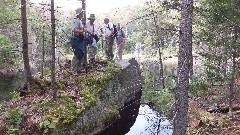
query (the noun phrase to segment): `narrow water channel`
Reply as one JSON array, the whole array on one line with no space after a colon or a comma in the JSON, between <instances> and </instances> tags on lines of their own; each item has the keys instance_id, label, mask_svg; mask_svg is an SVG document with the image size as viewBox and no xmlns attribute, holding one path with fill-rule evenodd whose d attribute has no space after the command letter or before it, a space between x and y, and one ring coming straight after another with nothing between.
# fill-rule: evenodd
<instances>
[{"instance_id":1,"label":"narrow water channel","mask_svg":"<svg viewBox=\"0 0 240 135\"><path fill-rule=\"evenodd\" d=\"M147 105L140 105L139 112L134 124L130 129L130 131L125 135L172 135L173 131L173 127L171 121L166 117L159 115L161 114L151 108Z\"/></svg>"},{"instance_id":2,"label":"narrow water channel","mask_svg":"<svg viewBox=\"0 0 240 135\"><path fill-rule=\"evenodd\" d=\"M113 124L109 125L107 129L104 131L98 134L99 135L172 135L173 131L172 121L168 119L169 118L163 116L158 112L147 105L138 103L140 102L134 102L126 108L120 111L120 115L121 117L118 121Z\"/></svg>"},{"instance_id":3,"label":"narrow water channel","mask_svg":"<svg viewBox=\"0 0 240 135\"><path fill-rule=\"evenodd\" d=\"M141 94L137 95L135 100L130 103L125 105L126 107L120 111L120 117L122 118L113 124L108 125L108 129L97 135L173 135L173 125L171 120L151 107L146 104L142 104L139 102L145 102L154 101L153 99L158 100L163 99L160 97L166 95L158 95L160 90L159 81L158 82L159 74L159 65L157 61L146 61L142 62L142 66L143 74L142 72L143 80L143 88ZM169 62L164 64L164 76L175 76L176 67L177 67L175 62ZM165 83L166 86L171 87L175 85L173 78L166 78ZM166 99L168 97L165 97L165 101Z\"/></svg>"}]
</instances>

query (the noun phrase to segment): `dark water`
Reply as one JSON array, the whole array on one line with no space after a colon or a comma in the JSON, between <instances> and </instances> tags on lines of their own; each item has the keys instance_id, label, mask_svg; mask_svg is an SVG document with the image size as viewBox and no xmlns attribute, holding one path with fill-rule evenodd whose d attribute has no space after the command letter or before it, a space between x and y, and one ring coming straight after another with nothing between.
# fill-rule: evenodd
<instances>
[{"instance_id":1,"label":"dark water","mask_svg":"<svg viewBox=\"0 0 240 135\"><path fill-rule=\"evenodd\" d=\"M6 101L12 98L13 94L12 93L16 90L18 85L19 85L21 78L22 77L15 75L17 76L8 76L0 77L0 101Z\"/></svg>"},{"instance_id":2,"label":"dark water","mask_svg":"<svg viewBox=\"0 0 240 135\"><path fill-rule=\"evenodd\" d=\"M168 118L160 115L158 112L152 109L147 105L140 105L138 109L131 108L134 110L129 111L128 109L128 113L121 116L121 119L116 123L111 125L110 124L108 129L107 129L103 132L97 135L172 135L173 133L173 128L172 124Z\"/></svg>"},{"instance_id":3,"label":"dark water","mask_svg":"<svg viewBox=\"0 0 240 135\"><path fill-rule=\"evenodd\" d=\"M152 109L147 105L141 105L139 109L139 112L134 124L130 129L130 131L124 135L172 135L173 131L173 127L172 124L168 118L160 115L161 114Z\"/></svg>"},{"instance_id":4,"label":"dark water","mask_svg":"<svg viewBox=\"0 0 240 135\"><path fill-rule=\"evenodd\" d=\"M139 101L135 101L134 103L128 105L127 107L120 111L120 113L121 119L116 122L116 123L110 125L109 124L107 129L101 133L97 134L100 135L172 135L173 131L173 127L171 121L167 118L163 116L162 116L156 111L147 105L140 104L140 99Z\"/></svg>"}]
</instances>

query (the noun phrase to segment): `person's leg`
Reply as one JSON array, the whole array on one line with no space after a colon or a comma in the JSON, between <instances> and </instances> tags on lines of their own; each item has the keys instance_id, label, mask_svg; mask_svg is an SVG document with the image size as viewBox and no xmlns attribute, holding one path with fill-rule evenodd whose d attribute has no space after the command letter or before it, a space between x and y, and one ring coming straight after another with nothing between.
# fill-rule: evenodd
<instances>
[{"instance_id":1,"label":"person's leg","mask_svg":"<svg viewBox=\"0 0 240 135\"><path fill-rule=\"evenodd\" d=\"M95 64L95 56L97 52L97 48L93 46L90 45L89 48L90 52L89 50L90 54L89 52L89 62L90 66L94 66Z\"/></svg>"},{"instance_id":2,"label":"person's leg","mask_svg":"<svg viewBox=\"0 0 240 135\"><path fill-rule=\"evenodd\" d=\"M116 45L115 54L114 53L115 59L115 60L119 60L119 54L118 56L119 49L119 45Z\"/></svg>"},{"instance_id":3,"label":"person's leg","mask_svg":"<svg viewBox=\"0 0 240 135\"><path fill-rule=\"evenodd\" d=\"M96 61L95 58L96 60L97 48L95 47L93 47L93 64L96 65Z\"/></svg>"},{"instance_id":4,"label":"person's leg","mask_svg":"<svg viewBox=\"0 0 240 135\"><path fill-rule=\"evenodd\" d=\"M109 55L112 60L114 56L113 51L113 46L114 38L111 38L109 41Z\"/></svg>"},{"instance_id":5,"label":"person's leg","mask_svg":"<svg viewBox=\"0 0 240 135\"><path fill-rule=\"evenodd\" d=\"M118 49L119 47L118 52L118 54L119 60L122 60L123 47L123 45L119 45Z\"/></svg>"},{"instance_id":6,"label":"person's leg","mask_svg":"<svg viewBox=\"0 0 240 135\"><path fill-rule=\"evenodd\" d=\"M74 74L80 73L81 67L81 62L78 60L76 55L74 54L72 61L72 70Z\"/></svg>"},{"instance_id":7,"label":"person's leg","mask_svg":"<svg viewBox=\"0 0 240 135\"><path fill-rule=\"evenodd\" d=\"M92 45L88 45L88 53L89 65L92 66L93 62L92 64L93 54L93 49Z\"/></svg>"},{"instance_id":8,"label":"person's leg","mask_svg":"<svg viewBox=\"0 0 240 135\"><path fill-rule=\"evenodd\" d=\"M104 43L104 47L106 58L110 57L109 56L109 41L107 39Z\"/></svg>"}]
</instances>

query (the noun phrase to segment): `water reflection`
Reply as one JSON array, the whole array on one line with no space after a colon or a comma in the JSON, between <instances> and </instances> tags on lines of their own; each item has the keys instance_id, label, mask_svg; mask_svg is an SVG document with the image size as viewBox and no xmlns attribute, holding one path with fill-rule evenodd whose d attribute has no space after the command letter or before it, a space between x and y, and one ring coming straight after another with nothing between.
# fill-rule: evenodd
<instances>
[{"instance_id":1,"label":"water reflection","mask_svg":"<svg viewBox=\"0 0 240 135\"><path fill-rule=\"evenodd\" d=\"M152 109L147 105L141 105L139 109L139 111L138 115L134 124L130 129L130 131L125 135L172 135L173 131L173 127L170 121L165 117L160 116L160 114L156 111Z\"/></svg>"},{"instance_id":2,"label":"water reflection","mask_svg":"<svg viewBox=\"0 0 240 135\"><path fill-rule=\"evenodd\" d=\"M141 92L139 92L136 97L137 97L136 99L131 101L132 102L126 103L125 103L123 108L119 110L120 117L121 118L116 121L112 122L112 124L106 125L108 127L105 130L100 133L96 134L99 135L124 135L129 132L130 129L133 125L135 121L139 111L140 103Z\"/></svg>"},{"instance_id":3,"label":"water reflection","mask_svg":"<svg viewBox=\"0 0 240 135\"><path fill-rule=\"evenodd\" d=\"M171 122L165 117L159 115L161 114L151 108L147 105L141 105L137 102L136 102L125 108L127 109L122 110L120 115L121 117L122 118L115 123L109 126L106 130L101 133L97 134L100 135L172 135L173 131L173 127ZM134 108L137 107L139 108Z\"/></svg>"}]
</instances>

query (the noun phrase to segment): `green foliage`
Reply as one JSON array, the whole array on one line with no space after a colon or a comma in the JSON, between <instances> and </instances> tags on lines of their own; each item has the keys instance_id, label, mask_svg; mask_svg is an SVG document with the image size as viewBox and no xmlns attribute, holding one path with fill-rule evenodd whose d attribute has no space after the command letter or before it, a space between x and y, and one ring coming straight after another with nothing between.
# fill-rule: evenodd
<instances>
[{"instance_id":1,"label":"green foliage","mask_svg":"<svg viewBox=\"0 0 240 135\"><path fill-rule=\"evenodd\" d=\"M54 127L55 129L57 123L59 126L64 125L74 120L77 116L77 108L75 103L71 98L70 96L62 96L58 98L57 101L49 101L46 103L45 104L41 103L40 107L42 108L44 113L44 117L40 123L39 124L42 129L47 130ZM38 104L37 106L39 106Z\"/></svg>"},{"instance_id":2,"label":"green foliage","mask_svg":"<svg viewBox=\"0 0 240 135\"><path fill-rule=\"evenodd\" d=\"M234 35L238 35L240 31L236 31L236 30L240 21L239 17L236 16L240 13L239 4L239 0L231 0L227 1L223 0L202 0L195 10L199 18L195 20L196 22L195 28L198 37L202 37L200 39L201 43L203 43L202 48L209 48L204 50L204 51L200 53L206 60L204 65L208 70L206 73L209 80L212 80L212 82L228 82L230 77L228 76L226 71L229 66L230 68L232 64L233 53L238 54L234 57L238 58L240 49L238 45L239 44L234 37ZM235 68L237 67L232 67Z\"/></svg>"},{"instance_id":3,"label":"green foliage","mask_svg":"<svg viewBox=\"0 0 240 135\"><path fill-rule=\"evenodd\" d=\"M149 92L144 91L144 95L145 93L151 101L152 102L158 107L158 111L162 111L161 112L165 111L169 111L173 109L171 105L173 101L174 97L173 93L167 89L161 90L152 89L152 90L147 91Z\"/></svg>"},{"instance_id":4,"label":"green foliage","mask_svg":"<svg viewBox=\"0 0 240 135\"><path fill-rule=\"evenodd\" d=\"M0 29L5 28L7 28L11 26L12 25L16 25L16 20L14 19L17 19L20 15L20 1L18 0L1 0L0 5L0 22L1 26L0 24Z\"/></svg>"},{"instance_id":5,"label":"green foliage","mask_svg":"<svg viewBox=\"0 0 240 135\"><path fill-rule=\"evenodd\" d=\"M31 7L27 7L29 8L28 16L32 17L28 22L32 34L36 35L36 41L39 45L37 49L38 49L41 53L44 45L45 57L47 58L51 57L51 44L49 44L51 41L51 35L50 37L48 33L51 31L51 23L50 19L46 19L46 14L43 13L43 9L47 9L47 5L36 6L34 3ZM63 12L57 8L55 9L56 25L56 44L57 48L55 48L65 55L66 54L71 54L71 45L67 43L69 42L69 38L71 35L71 28L72 14L68 12Z\"/></svg>"},{"instance_id":6,"label":"green foliage","mask_svg":"<svg viewBox=\"0 0 240 135\"><path fill-rule=\"evenodd\" d=\"M85 87L80 91L81 96L84 97L83 102L84 105L82 106L88 106L96 102L96 98L97 94L101 93L106 87L107 82L111 79L117 74L121 71L121 69L113 63L109 62L106 68L105 67L103 71L96 72L93 74L91 74L83 78L78 78L77 82Z\"/></svg>"},{"instance_id":7,"label":"green foliage","mask_svg":"<svg viewBox=\"0 0 240 135\"><path fill-rule=\"evenodd\" d=\"M145 102L152 102L156 105L160 112L161 111L169 111L173 109L171 105L173 103L174 95L171 89L175 87L175 86L171 85L171 83L167 83L167 88L163 89L161 89L161 86L157 85L153 85L153 81L155 77L156 79L157 74L156 70L155 72L148 74L146 74L143 78L144 83L143 84L143 92L142 101Z\"/></svg>"},{"instance_id":8,"label":"green foliage","mask_svg":"<svg viewBox=\"0 0 240 135\"><path fill-rule=\"evenodd\" d=\"M0 65L4 63L10 64L12 65L16 65L17 61L18 59L19 61L18 55L11 52L13 48L13 44L11 42L8 37L1 34L0 35L0 60L1 58L0 63Z\"/></svg>"},{"instance_id":9,"label":"green foliage","mask_svg":"<svg viewBox=\"0 0 240 135\"><path fill-rule=\"evenodd\" d=\"M5 113L4 111L4 116L5 116L7 120L8 134L10 135L14 135L18 133L20 129L20 127L19 127L22 120L22 114L20 110L21 109L13 109L12 108L8 109Z\"/></svg>"},{"instance_id":10,"label":"green foliage","mask_svg":"<svg viewBox=\"0 0 240 135\"><path fill-rule=\"evenodd\" d=\"M51 69L47 67L46 66L43 70L44 74L50 74L51 73Z\"/></svg>"},{"instance_id":11,"label":"green foliage","mask_svg":"<svg viewBox=\"0 0 240 135\"><path fill-rule=\"evenodd\" d=\"M44 133L46 133L50 130L48 129L55 129L58 122L59 122L58 118L56 118L50 115L48 115L43 119L42 120L39 124L39 126L43 131L44 129Z\"/></svg>"},{"instance_id":12,"label":"green foliage","mask_svg":"<svg viewBox=\"0 0 240 135\"><path fill-rule=\"evenodd\" d=\"M196 97L201 96L202 96L206 94L208 90L209 86L210 87L206 80L205 80L202 78L194 78L190 81L189 88L189 92L194 96L198 96Z\"/></svg>"},{"instance_id":13,"label":"green foliage","mask_svg":"<svg viewBox=\"0 0 240 135\"><path fill-rule=\"evenodd\" d=\"M58 88L63 89L67 86L62 82L59 80L58 81L57 79L56 84L58 87Z\"/></svg>"},{"instance_id":14,"label":"green foliage","mask_svg":"<svg viewBox=\"0 0 240 135\"><path fill-rule=\"evenodd\" d=\"M14 42L20 38L17 37L20 37L18 33L19 31L20 33L20 29L18 29L20 26L16 19L19 19L20 13L20 1L18 0L1 0L0 5L0 31L0 68L1 66L1 65L6 64L14 65L14 66L19 64L19 59L20 55L16 53L13 53L12 51L13 47L14 49L13 40L15 40ZM14 32L10 31L14 29Z\"/></svg>"}]
</instances>

